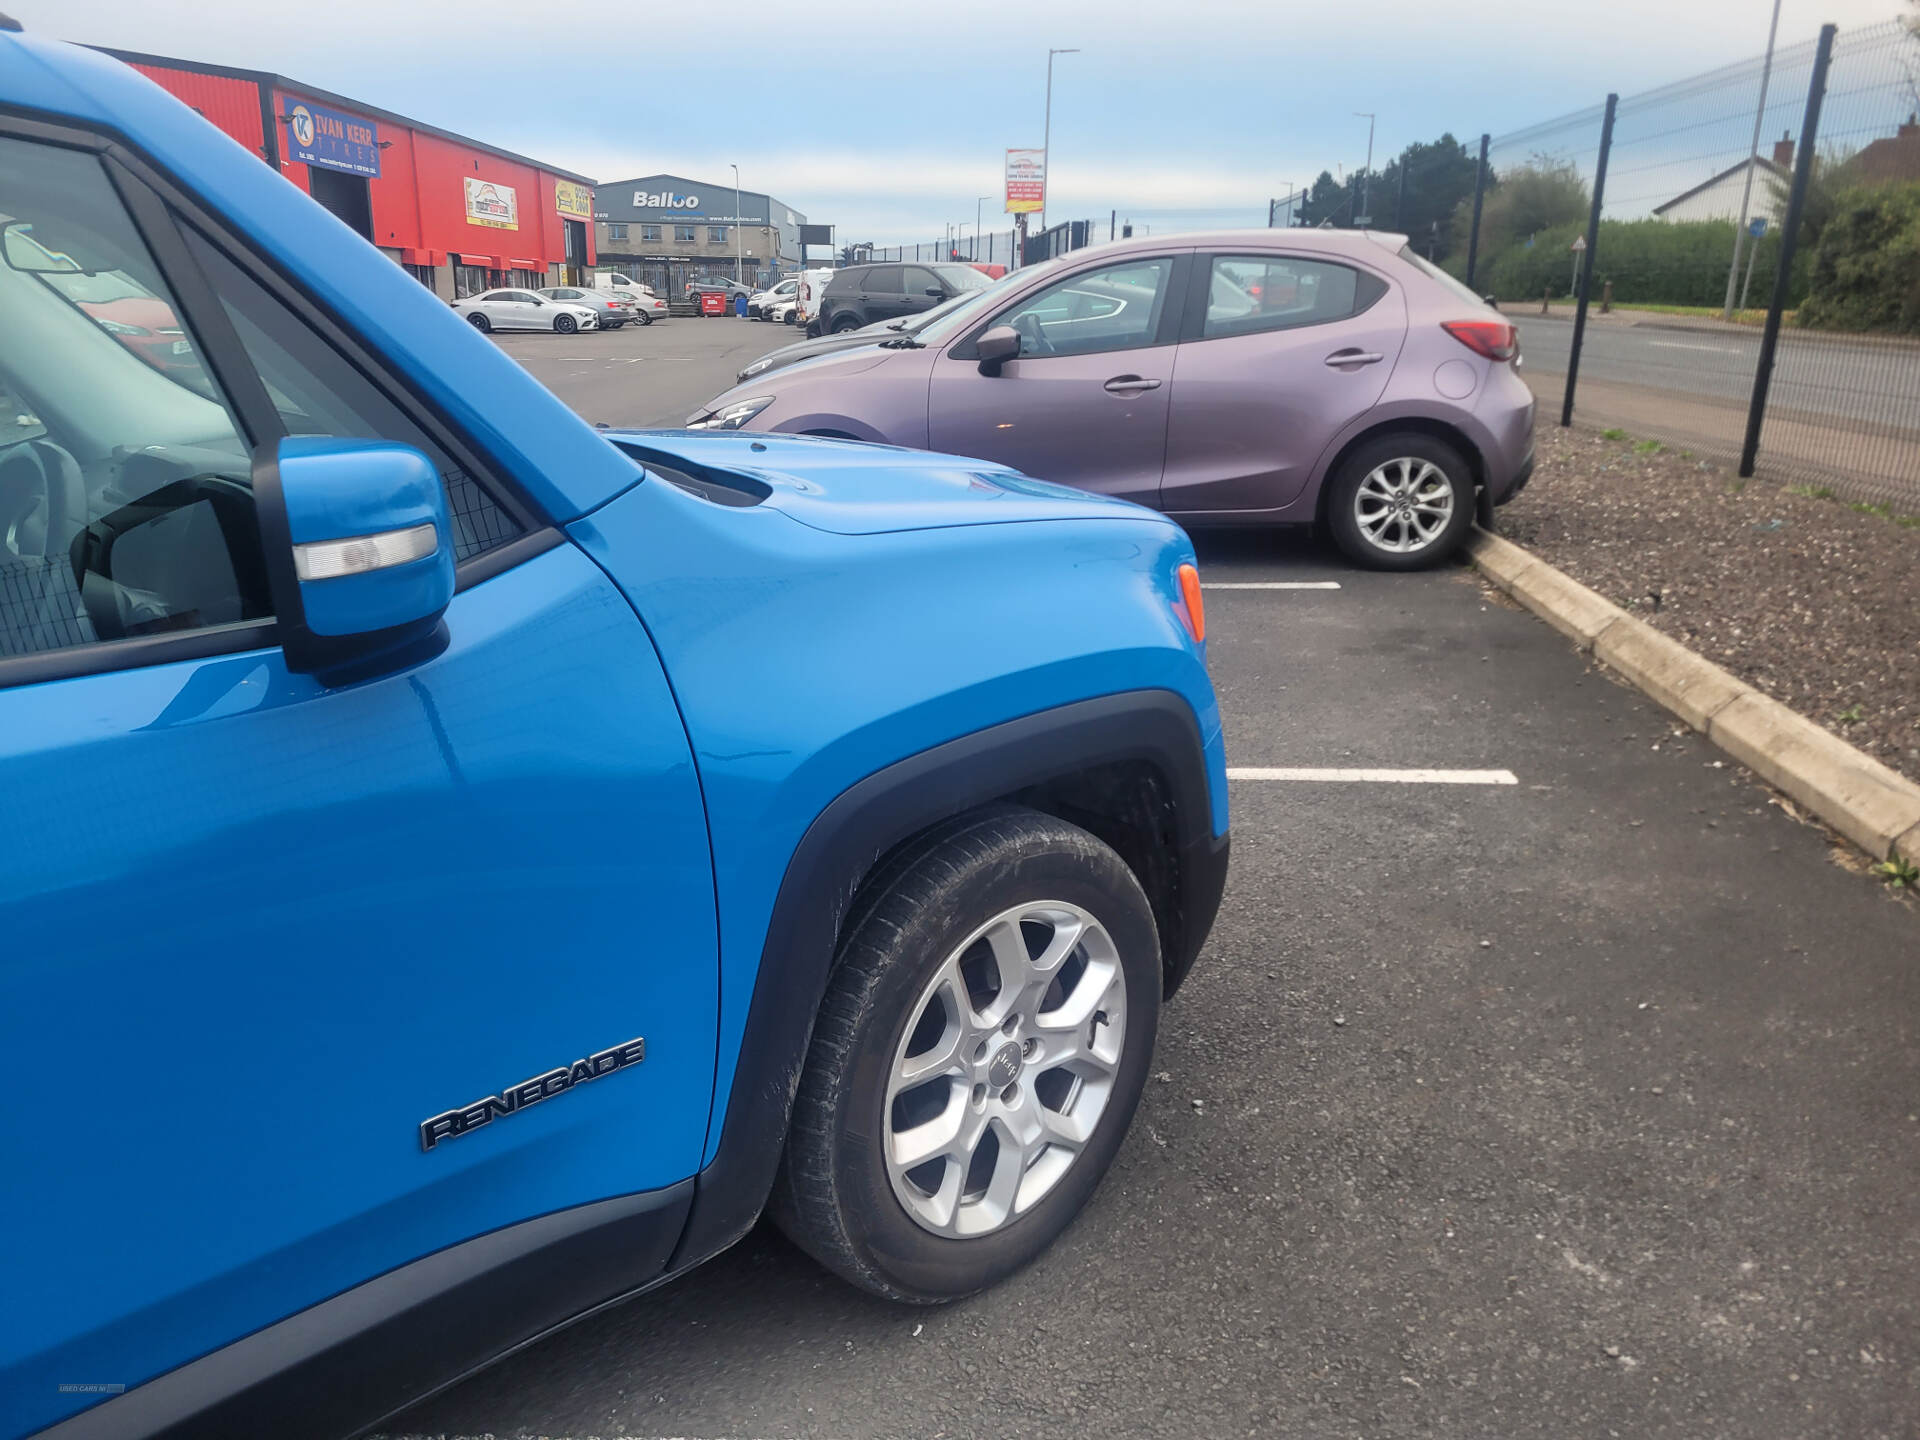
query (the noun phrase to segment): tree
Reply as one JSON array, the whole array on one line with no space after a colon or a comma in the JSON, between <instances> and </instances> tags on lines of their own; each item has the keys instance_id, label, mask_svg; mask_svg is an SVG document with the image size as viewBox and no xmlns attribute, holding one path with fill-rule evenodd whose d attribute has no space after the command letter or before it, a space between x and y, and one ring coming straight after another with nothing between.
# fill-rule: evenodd
<instances>
[{"instance_id":1,"label":"tree","mask_svg":"<svg viewBox=\"0 0 1920 1440\"><path fill-rule=\"evenodd\" d=\"M1470 206L1477 167L1477 154L1446 132L1437 141L1411 143L1374 178L1371 203L1378 226L1406 233L1424 254L1431 245L1434 260L1444 260L1452 249L1451 217L1464 200ZM1407 175L1403 204L1400 198L1401 172Z\"/></svg>"},{"instance_id":2,"label":"tree","mask_svg":"<svg viewBox=\"0 0 1920 1440\"><path fill-rule=\"evenodd\" d=\"M1537 233L1586 218L1591 204L1588 188L1574 163L1537 153L1526 162L1495 176L1490 175L1484 196L1478 249L1481 257L1491 257ZM1464 253L1472 227L1471 190L1455 207L1453 225L1456 248Z\"/></svg>"},{"instance_id":3,"label":"tree","mask_svg":"<svg viewBox=\"0 0 1920 1440\"><path fill-rule=\"evenodd\" d=\"M1350 213L1348 190L1327 171L1323 170L1314 182L1301 209L1301 223L1310 227L1326 224L1341 225Z\"/></svg>"},{"instance_id":4,"label":"tree","mask_svg":"<svg viewBox=\"0 0 1920 1440\"><path fill-rule=\"evenodd\" d=\"M839 252L839 265L844 266L865 263L870 259L874 247L871 241L841 246Z\"/></svg>"}]
</instances>

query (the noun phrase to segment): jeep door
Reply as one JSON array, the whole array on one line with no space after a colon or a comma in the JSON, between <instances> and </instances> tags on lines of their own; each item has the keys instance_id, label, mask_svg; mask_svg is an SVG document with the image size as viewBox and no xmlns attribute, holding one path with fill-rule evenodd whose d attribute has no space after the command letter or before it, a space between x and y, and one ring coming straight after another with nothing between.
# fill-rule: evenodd
<instances>
[{"instance_id":1,"label":"jeep door","mask_svg":"<svg viewBox=\"0 0 1920 1440\"><path fill-rule=\"evenodd\" d=\"M529 509L506 474L211 217L178 218L130 172L83 146L8 135L0 116L0 186L8 213L86 269L121 269L177 313L201 364L164 374L118 343L63 292L61 273L0 270L0 806L0 1046L14 1079L0 1146L5 1301L0 1312L0 1433L39 1429L103 1398L58 1390L67 1381L137 1384L415 1259L532 1218L674 1185L698 1170L710 1108L717 1013L716 931L708 843L691 754L655 652L632 610L598 568ZM436 658L330 685L290 669L276 641L248 456L289 432L387 438L424 450L448 487L460 576ZM422 1122L641 1038L644 1059L424 1148Z\"/></svg>"}]
</instances>

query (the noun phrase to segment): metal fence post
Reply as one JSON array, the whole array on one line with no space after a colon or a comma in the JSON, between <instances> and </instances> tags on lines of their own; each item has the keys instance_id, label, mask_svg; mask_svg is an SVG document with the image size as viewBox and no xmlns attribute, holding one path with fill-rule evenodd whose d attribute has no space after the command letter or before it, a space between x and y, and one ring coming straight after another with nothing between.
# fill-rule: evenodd
<instances>
[{"instance_id":1,"label":"metal fence post","mask_svg":"<svg viewBox=\"0 0 1920 1440\"><path fill-rule=\"evenodd\" d=\"M1472 213L1472 223L1469 240L1465 282L1469 288L1474 288L1479 242L1479 238L1490 142L1490 135L1484 132L1481 138Z\"/></svg>"},{"instance_id":2,"label":"metal fence post","mask_svg":"<svg viewBox=\"0 0 1920 1440\"><path fill-rule=\"evenodd\" d=\"M1753 476L1782 316L1788 298L1794 253L1815 154L1819 120L1837 26L1829 24L1822 27L1806 103L1789 200L1783 226L1775 283L1761 344L1738 473L1742 477Z\"/></svg>"},{"instance_id":3,"label":"metal fence post","mask_svg":"<svg viewBox=\"0 0 1920 1440\"><path fill-rule=\"evenodd\" d=\"M1605 180L1618 100L1617 94L1608 94L1594 179L1592 200L1582 266L1560 424L1563 428L1571 426L1577 377L1596 259L1599 229L1604 199Z\"/></svg>"},{"instance_id":4,"label":"metal fence post","mask_svg":"<svg viewBox=\"0 0 1920 1440\"><path fill-rule=\"evenodd\" d=\"M1407 166L1404 153L1398 166L1399 173L1394 216L1394 231L1399 232L1403 231L1407 173Z\"/></svg>"}]
</instances>

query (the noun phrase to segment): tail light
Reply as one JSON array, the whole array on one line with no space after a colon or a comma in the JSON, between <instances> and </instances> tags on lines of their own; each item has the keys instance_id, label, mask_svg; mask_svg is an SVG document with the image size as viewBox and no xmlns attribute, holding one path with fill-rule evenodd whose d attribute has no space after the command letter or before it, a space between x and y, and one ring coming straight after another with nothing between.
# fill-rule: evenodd
<instances>
[{"instance_id":1,"label":"tail light","mask_svg":"<svg viewBox=\"0 0 1920 1440\"><path fill-rule=\"evenodd\" d=\"M1476 353L1493 360L1502 362L1511 361L1518 353L1518 330L1511 322L1491 320L1445 321L1442 326L1451 336Z\"/></svg>"}]
</instances>

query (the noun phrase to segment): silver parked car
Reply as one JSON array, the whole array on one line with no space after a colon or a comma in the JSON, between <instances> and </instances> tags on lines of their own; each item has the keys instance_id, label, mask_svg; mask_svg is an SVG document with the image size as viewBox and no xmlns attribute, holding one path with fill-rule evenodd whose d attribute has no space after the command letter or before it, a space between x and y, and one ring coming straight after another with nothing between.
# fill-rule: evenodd
<instances>
[{"instance_id":1,"label":"silver parked car","mask_svg":"<svg viewBox=\"0 0 1920 1440\"><path fill-rule=\"evenodd\" d=\"M623 327L635 315L631 305L612 296L595 290L575 287L548 287L537 292L548 300L582 305L594 310L599 330L616 330Z\"/></svg>"}]
</instances>

